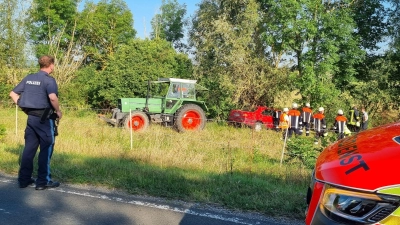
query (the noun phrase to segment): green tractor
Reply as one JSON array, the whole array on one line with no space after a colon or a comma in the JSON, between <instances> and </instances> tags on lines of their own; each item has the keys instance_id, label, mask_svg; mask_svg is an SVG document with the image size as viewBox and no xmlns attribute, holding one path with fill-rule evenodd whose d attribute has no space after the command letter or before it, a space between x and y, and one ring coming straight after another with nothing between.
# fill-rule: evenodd
<instances>
[{"instance_id":1,"label":"green tractor","mask_svg":"<svg viewBox=\"0 0 400 225\"><path fill-rule=\"evenodd\" d=\"M159 78L159 81L149 81L147 87L147 94L146 98L124 98L118 99L118 108L113 109L111 119L107 118L103 115L100 115L100 118L115 126L122 127L136 131L141 131L146 129L150 123L158 123L167 126L173 127L180 132L184 132L190 130L201 130L205 128L206 120L205 111L207 111L207 107L203 101L196 100L196 91L208 90L197 84L195 80L173 78Z\"/></svg>"}]
</instances>

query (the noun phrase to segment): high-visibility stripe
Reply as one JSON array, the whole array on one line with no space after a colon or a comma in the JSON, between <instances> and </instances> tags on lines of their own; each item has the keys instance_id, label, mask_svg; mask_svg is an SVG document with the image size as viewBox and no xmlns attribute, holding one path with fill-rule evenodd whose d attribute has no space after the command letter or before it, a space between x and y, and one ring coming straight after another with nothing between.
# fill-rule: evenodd
<instances>
[{"instance_id":1,"label":"high-visibility stripe","mask_svg":"<svg viewBox=\"0 0 400 225\"><path fill-rule=\"evenodd\" d=\"M292 128L296 128L297 130L298 126L299 118L298 116L289 116L289 121L291 122L291 126L290 127Z\"/></svg>"},{"instance_id":2,"label":"high-visibility stripe","mask_svg":"<svg viewBox=\"0 0 400 225\"><path fill-rule=\"evenodd\" d=\"M309 123L311 120L311 115L312 117L311 113L307 112L303 112L302 115L303 113L302 118L303 116L303 122Z\"/></svg>"}]
</instances>

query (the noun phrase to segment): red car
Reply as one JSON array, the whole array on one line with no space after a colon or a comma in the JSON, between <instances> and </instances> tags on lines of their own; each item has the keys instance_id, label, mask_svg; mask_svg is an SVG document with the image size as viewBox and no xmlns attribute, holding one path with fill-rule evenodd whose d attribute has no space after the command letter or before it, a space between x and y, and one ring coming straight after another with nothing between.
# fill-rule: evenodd
<instances>
[{"instance_id":1,"label":"red car","mask_svg":"<svg viewBox=\"0 0 400 225\"><path fill-rule=\"evenodd\" d=\"M274 127L272 113L273 115L273 109L271 109L265 106L258 106L255 111L233 110L231 110L228 119L228 123L232 125L240 126L244 126L243 125L252 127L256 130L261 130L264 126L264 128L273 129Z\"/></svg>"},{"instance_id":2,"label":"red car","mask_svg":"<svg viewBox=\"0 0 400 225\"><path fill-rule=\"evenodd\" d=\"M307 196L306 225L336 225L343 224L362 225L367 224L372 225L389 225L400 224L400 177L398 173L400 162L400 122L398 122L366 130L338 141L325 149L318 157Z\"/></svg>"}]
</instances>

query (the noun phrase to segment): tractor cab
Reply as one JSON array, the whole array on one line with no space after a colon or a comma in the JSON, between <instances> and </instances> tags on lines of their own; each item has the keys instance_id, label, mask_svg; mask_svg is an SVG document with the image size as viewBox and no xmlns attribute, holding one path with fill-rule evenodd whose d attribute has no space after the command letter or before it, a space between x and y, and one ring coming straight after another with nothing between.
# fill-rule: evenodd
<instances>
[{"instance_id":1,"label":"tractor cab","mask_svg":"<svg viewBox=\"0 0 400 225\"><path fill-rule=\"evenodd\" d=\"M168 89L167 93L161 93L158 91L162 97L164 101L163 102L164 104L162 108L164 108L166 113L171 110L176 111L172 108L179 107L184 102L189 102L196 101L196 91L201 90L207 90L207 89L197 84L196 85L197 80L193 80L174 78L159 78L158 81L153 81L152 89L164 90ZM168 88L164 87L168 84ZM151 93L155 90L150 90Z\"/></svg>"},{"instance_id":2,"label":"tractor cab","mask_svg":"<svg viewBox=\"0 0 400 225\"><path fill-rule=\"evenodd\" d=\"M177 99L181 99L196 100L196 87L199 89L206 89L199 86L201 85L196 84L196 80L191 80L175 78L159 78L159 80L158 81L154 81L151 83L164 83L169 84L168 92L166 94L166 98L169 99L173 98Z\"/></svg>"},{"instance_id":3,"label":"tractor cab","mask_svg":"<svg viewBox=\"0 0 400 225\"><path fill-rule=\"evenodd\" d=\"M196 97L195 87L195 83L185 83L174 81L175 82L171 82L170 85L167 96L165 97L170 98L178 98L195 99Z\"/></svg>"}]
</instances>

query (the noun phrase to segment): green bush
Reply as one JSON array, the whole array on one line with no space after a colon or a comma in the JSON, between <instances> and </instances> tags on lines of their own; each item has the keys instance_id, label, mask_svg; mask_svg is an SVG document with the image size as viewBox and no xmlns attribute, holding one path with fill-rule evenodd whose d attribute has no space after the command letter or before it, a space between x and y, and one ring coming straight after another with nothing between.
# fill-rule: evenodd
<instances>
[{"instance_id":1,"label":"green bush","mask_svg":"<svg viewBox=\"0 0 400 225\"><path fill-rule=\"evenodd\" d=\"M321 144L315 145L313 136L311 137L301 136L294 138L290 139L287 143L286 154L288 156L287 161L299 162L307 168L309 169L313 169L315 165L316 160L321 152L328 146L337 141L337 133L330 131L326 137L321 138Z\"/></svg>"},{"instance_id":2,"label":"green bush","mask_svg":"<svg viewBox=\"0 0 400 225\"><path fill-rule=\"evenodd\" d=\"M287 161L295 161L299 162L307 168L312 169L315 165L316 159L321 151L323 149L319 146L315 146L314 143L313 139L309 137L300 136L300 137L289 139L291 140L287 142L287 148L286 155L288 156Z\"/></svg>"},{"instance_id":3,"label":"green bush","mask_svg":"<svg viewBox=\"0 0 400 225\"><path fill-rule=\"evenodd\" d=\"M10 92L13 88L14 87L9 84L8 84L0 82L0 103L5 106L11 105L13 103L10 97L9 96Z\"/></svg>"}]
</instances>

